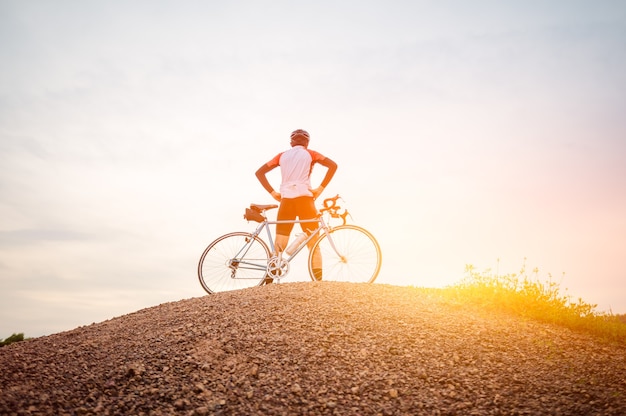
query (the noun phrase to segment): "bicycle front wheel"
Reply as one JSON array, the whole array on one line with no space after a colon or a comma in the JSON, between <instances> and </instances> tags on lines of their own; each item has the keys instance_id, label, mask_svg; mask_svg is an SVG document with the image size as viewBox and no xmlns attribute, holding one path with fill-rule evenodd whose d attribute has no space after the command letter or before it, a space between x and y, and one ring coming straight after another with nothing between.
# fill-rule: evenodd
<instances>
[{"instance_id":1,"label":"bicycle front wheel","mask_svg":"<svg viewBox=\"0 0 626 416\"><path fill-rule=\"evenodd\" d=\"M198 275L200 283L206 292L210 294L217 292L242 289L260 285L264 280L270 255L270 251L266 243L261 239L245 232L233 232L220 237L210 244L203 253L198 264Z\"/></svg>"},{"instance_id":2,"label":"bicycle front wheel","mask_svg":"<svg viewBox=\"0 0 626 416\"><path fill-rule=\"evenodd\" d=\"M315 243L309 255L308 266L311 280L319 280L315 274L321 262L322 280L361 283L372 283L379 274L382 260L382 254L379 244L370 232L360 227L352 225L344 225L333 228L328 234L323 234Z\"/></svg>"}]
</instances>

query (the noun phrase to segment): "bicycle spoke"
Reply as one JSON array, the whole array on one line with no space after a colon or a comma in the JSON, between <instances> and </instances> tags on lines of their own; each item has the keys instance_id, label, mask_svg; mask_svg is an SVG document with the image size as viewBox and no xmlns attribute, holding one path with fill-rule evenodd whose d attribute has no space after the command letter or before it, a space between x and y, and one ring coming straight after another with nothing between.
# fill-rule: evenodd
<instances>
[{"instance_id":1,"label":"bicycle spoke","mask_svg":"<svg viewBox=\"0 0 626 416\"><path fill-rule=\"evenodd\" d=\"M335 228L327 235L322 235L315 245L313 252L309 256L309 270L312 280L316 280L314 269L319 267L319 259L315 260L314 250L320 250L321 260L322 279L330 281L361 282L372 283L376 278L380 270L382 258L380 247L371 233L361 227L350 225L344 225Z\"/></svg>"},{"instance_id":2,"label":"bicycle spoke","mask_svg":"<svg viewBox=\"0 0 626 416\"><path fill-rule=\"evenodd\" d=\"M265 242L260 239L244 232L236 232L222 236L210 244L202 255L198 267L198 277L203 288L210 293L241 289L260 285L264 280L268 261L270 256L270 251Z\"/></svg>"}]
</instances>

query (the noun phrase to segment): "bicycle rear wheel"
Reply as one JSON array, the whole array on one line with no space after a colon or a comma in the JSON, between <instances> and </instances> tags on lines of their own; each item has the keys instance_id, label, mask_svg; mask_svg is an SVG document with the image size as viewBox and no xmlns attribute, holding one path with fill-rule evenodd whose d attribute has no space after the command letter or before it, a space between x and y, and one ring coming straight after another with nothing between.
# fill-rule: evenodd
<instances>
[{"instance_id":1,"label":"bicycle rear wheel","mask_svg":"<svg viewBox=\"0 0 626 416\"><path fill-rule=\"evenodd\" d=\"M242 289L260 285L265 278L270 251L266 243L261 239L246 232L234 232L222 236L211 243L202 254L198 266L198 275L200 283L206 292L210 294L217 292Z\"/></svg>"},{"instance_id":2,"label":"bicycle rear wheel","mask_svg":"<svg viewBox=\"0 0 626 416\"><path fill-rule=\"evenodd\" d=\"M370 232L360 227L352 225L342 225L332 229L329 234L323 234L315 243L309 255L308 266L311 279L316 280L313 269L313 259L318 249L322 257L322 280L329 281L339 281L359 283L372 283L379 274L382 260L382 254L379 244Z\"/></svg>"}]
</instances>

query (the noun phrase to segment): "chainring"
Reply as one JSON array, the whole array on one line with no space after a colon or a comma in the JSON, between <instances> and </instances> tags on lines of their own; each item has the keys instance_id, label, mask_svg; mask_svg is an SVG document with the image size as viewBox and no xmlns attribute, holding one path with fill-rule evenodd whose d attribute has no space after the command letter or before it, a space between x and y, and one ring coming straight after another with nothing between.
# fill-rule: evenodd
<instances>
[{"instance_id":1,"label":"chainring","mask_svg":"<svg viewBox=\"0 0 626 416\"><path fill-rule=\"evenodd\" d=\"M286 276L288 274L290 265L288 261L282 258L282 256L275 256L270 258L268 262L267 269L267 276L275 279L279 279Z\"/></svg>"}]
</instances>

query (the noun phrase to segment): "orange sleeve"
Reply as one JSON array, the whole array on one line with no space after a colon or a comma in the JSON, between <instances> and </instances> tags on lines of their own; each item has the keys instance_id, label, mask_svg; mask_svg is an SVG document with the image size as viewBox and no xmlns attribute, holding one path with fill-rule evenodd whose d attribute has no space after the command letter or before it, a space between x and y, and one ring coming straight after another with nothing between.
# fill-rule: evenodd
<instances>
[{"instance_id":1,"label":"orange sleeve","mask_svg":"<svg viewBox=\"0 0 626 416\"><path fill-rule=\"evenodd\" d=\"M279 166L280 162L280 158L282 154L282 152L281 152L265 164L269 167L272 168Z\"/></svg>"},{"instance_id":2,"label":"orange sleeve","mask_svg":"<svg viewBox=\"0 0 626 416\"><path fill-rule=\"evenodd\" d=\"M316 151L308 149L307 149L312 158L312 163L318 162L324 160L326 157L320 153Z\"/></svg>"}]
</instances>

